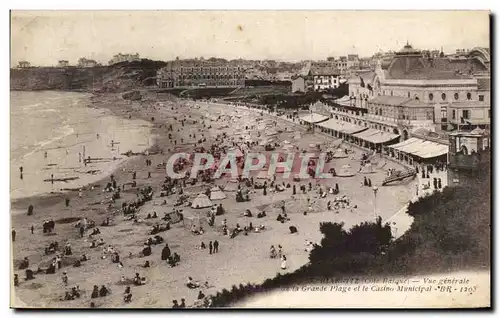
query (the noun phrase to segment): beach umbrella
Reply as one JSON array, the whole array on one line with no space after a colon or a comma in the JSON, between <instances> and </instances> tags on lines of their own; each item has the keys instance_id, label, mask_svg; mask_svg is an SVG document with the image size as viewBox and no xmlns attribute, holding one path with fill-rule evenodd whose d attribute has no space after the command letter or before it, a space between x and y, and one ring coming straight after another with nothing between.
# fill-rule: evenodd
<instances>
[{"instance_id":1,"label":"beach umbrella","mask_svg":"<svg viewBox=\"0 0 500 318\"><path fill-rule=\"evenodd\" d=\"M213 204L206 194L202 193L200 193L193 201L191 205L191 207L197 209L209 207L213 205Z\"/></svg>"},{"instance_id":2,"label":"beach umbrella","mask_svg":"<svg viewBox=\"0 0 500 318\"><path fill-rule=\"evenodd\" d=\"M228 197L226 195L218 186L214 186L210 191L210 200L222 200Z\"/></svg>"}]
</instances>

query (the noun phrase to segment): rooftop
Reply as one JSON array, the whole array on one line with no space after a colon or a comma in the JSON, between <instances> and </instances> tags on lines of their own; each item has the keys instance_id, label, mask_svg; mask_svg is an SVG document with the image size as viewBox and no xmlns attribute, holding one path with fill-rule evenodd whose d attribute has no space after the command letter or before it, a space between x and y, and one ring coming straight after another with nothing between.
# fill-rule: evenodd
<instances>
[{"instance_id":1,"label":"rooftop","mask_svg":"<svg viewBox=\"0 0 500 318\"><path fill-rule=\"evenodd\" d=\"M492 106L489 103L487 104L475 101L472 101L468 102L453 102L448 105L452 108L488 108Z\"/></svg>"},{"instance_id":2,"label":"rooftop","mask_svg":"<svg viewBox=\"0 0 500 318\"><path fill-rule=\"evenodd\" d=\"M430 58L432 57L424 57L420 51L412 48L408 43L393 59L380 61L382 69L387 70L387 79L408 79L435 80L462 79L473 78L473 74L489 71L487 67L480 59L469 57L461 59L455 59L448 57Z\"/></svg>"},{"instance_id":3,"label":"rooftop","mask_svg":"<svg viewBox=\"0 0 500 318\"><path fill-rule=\"evenodd\" d=\"M382 95L384 96L379 96L369 100L369 103L375 104L379 104L395 106L418 107L433 107L419 100L416 100L411 98L396 96L388 96Z\"/></svg>"},{"instance_id":4,"label":"rooftop","mask_svg":"<svg viewBox=\"0 0 500 318\"><path fill-rule=\"evenodd\" d=\"M378 96L368 101L371 103L376 104L380 104L397 106L402 105L412 100L411 98L402 97L396 96L389 96L381 95L383 96Z\"/></svg>"}]
</instances>

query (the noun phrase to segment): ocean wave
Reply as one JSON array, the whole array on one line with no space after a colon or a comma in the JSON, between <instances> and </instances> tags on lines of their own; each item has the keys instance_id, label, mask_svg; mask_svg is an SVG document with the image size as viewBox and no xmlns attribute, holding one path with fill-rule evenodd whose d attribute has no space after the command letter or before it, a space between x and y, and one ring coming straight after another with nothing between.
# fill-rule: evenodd
<instances>
[{"instance_id":1,"label":"ocean wave","mask_svg":"<svg viewBox=\"0 0 500 318\"><path fill-rule=\"evenodd\" d=\"M23 155L24 158L29 156L42 150L47 146L57 141L67 137L73 134L75 131L71 126L67 125L62 127L61 128L61 134L58 135L50 139L44 140L37 143L35 148L31 151Z\"/></svg>"}]
</instances>

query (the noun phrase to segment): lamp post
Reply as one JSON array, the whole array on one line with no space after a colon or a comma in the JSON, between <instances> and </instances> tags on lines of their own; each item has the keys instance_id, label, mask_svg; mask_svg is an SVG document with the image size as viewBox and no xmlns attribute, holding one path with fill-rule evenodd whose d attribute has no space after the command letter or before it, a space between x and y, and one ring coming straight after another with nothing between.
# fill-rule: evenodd
<instances>
[{"instance_id":1,"label":"lamp post","mask_svg":"<svg viewBox=\"0 0 500 318\"><path fill-rule=\"evenodd\" d=\"M375 220L377 219L377 215L376 210L377 212L376 203L378 201L376 201L378 189L378 187L374 186L372 188L374 196L373 209L374 216Z\"/></svg>"}]
</instances>

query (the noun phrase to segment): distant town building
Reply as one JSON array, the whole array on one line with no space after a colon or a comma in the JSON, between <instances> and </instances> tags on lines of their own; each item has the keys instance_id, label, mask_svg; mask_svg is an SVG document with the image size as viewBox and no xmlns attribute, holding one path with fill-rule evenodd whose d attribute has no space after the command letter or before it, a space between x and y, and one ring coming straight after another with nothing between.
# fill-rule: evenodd
<instances>
[{"instance_id":1,"label":"distant town building","mask_svg":"<svg viewBox=\"0 0 500 318\"><path fill-rule=\"evenodd\" d=\"M139 53L133 54L127 54L117 53L119 54L114 55L112 59L108 62L108 65L111 65L123 62L126 62L139 61L140 59Z\"/></svg>"},{"instance_id":2,"label":"distant town building","mask_svg":"<svg viewBox=\"0 0 500 318\"><path fill-rule=\"evenodd\" d=\"M301 92L306 92L306 81L304 76L298 76L293 78L292 79L292 93Z\"/></svg>"},{"instance_id":3,"label":"distant town building","mask_svg":"<svg viewBox=\"0 0 500 318\"><path fill-rule=\"evenodd\" d=\"M227 61L213 58L213 59L204 60L194 59L169 61L166 66L157 72L157 86L164 88L189 87L237 87L245 85L245 70L242 66L229 63Z\"/></svg>"},{"instance_id":4,"label":"distant town building","mask_svg":"<svg viewBox=\"0 0 500 318\"><path fill-rule=\"evenodd\" d=\"M95 60L83 58L80 58L78 61L78 67L86 68L90 67L94 67L98 65L98 64Z\"/></svg>"},{"instance_id":5,"label":"distant town building","mask_svg":"<svg viewBox=\"0 0 500 318\"><path fill-rule=\"evenodd\" d=\"M314 90L319 91L338 88L340 85L340 75L332 72L322 72L320 71L316 73L312 73L313 79Z\"/></svg>"},{"instance_id":6,"label":"distant town building","mask_svg":"<svg viewBox=\"0 0 500 318\"><path fill-rule=\"evenodd\" d=\"M350 69L359 69L360 67L360 63L359 56L356 54L348 54L347 59L347 68Z\"/></svg>"},{"instance_id":7,"label":"distant town building","mask_svg":"<svg viewBox=\"0 0 500 318\"><path fill-rule=\"evenodd\" d=\"M67 60L59 60L57 66L60 67L68 67L69 65L69 61Z\"/></svg>"},{"instance_id":8,"label":"distant town building","mask_svg":"<svg viewBox=\"0 0 500 318\"><path fill-rule=\"evenodd\" d=\"M31 66L30 62L26 61L19 61L18 64L18 66L16 67L21 68L27 68L31 67Z\"/></svg>"}]
</instances>

